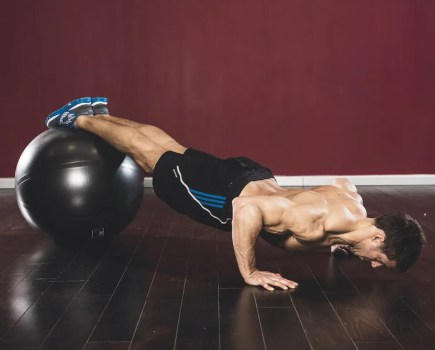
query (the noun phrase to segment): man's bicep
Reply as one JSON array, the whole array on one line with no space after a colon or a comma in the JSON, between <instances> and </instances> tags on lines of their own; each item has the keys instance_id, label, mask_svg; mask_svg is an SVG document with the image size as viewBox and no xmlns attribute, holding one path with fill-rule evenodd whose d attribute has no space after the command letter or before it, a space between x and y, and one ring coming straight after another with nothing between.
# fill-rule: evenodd
<instances>
[{"instance_id":1,"label":"man's bicep","mask_svg":"<svg viewBox=\"0 0 435 350\"><path fill-rule=\"evenodd\" d=\"M245 199L246 198L238 197L233 200L233 232L236 228L239 231L243 232L247 230L252 231L260 231L263 225L263 217L261 209L256 203Z\"/></svg>"}]
</instances>

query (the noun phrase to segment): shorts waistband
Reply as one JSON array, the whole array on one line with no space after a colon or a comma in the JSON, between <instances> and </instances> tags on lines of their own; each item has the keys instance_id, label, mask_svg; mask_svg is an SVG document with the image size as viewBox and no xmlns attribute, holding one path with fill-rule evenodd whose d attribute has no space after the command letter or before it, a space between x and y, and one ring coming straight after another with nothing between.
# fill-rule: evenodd
<instances>
[{"instance_id":1,"label":"shorts waistband","mask_svg":"<svg viewBox=\"0 0 435 350\"><path fill-rule=\"evenodd\" d=\"M265 168L261 169L251 169L249 173L245 175L240 177L230 184L230 188L229 197L230 201L239 196L242 191L247 184L253 181L265 180L266 179L274 178L273 174L269 169Z\"/></svg>"}]
</instances>

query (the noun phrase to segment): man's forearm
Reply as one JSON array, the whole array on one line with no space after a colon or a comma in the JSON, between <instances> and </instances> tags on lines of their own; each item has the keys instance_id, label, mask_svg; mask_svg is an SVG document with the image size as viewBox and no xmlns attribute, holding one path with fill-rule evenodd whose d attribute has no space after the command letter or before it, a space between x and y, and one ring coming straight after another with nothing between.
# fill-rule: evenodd
<instances>
[{"instance_id":1,"label":"man's forearm","mask_svg":"<svg viewBox=\"0 0 435 350\"><path fill-rule=\"evenodd\" d=\"M255 247L250 248L246 248L243 244L238 244L234 243L234 234L233 236L233 244L236 258L239 270L243 278L246 279L250 275L256 270L256 266Z\"/></svg>"},{"instance_id":2,"label":"man's forearm","mask_svg":"<svg viewBox=\"0 0 435 350\"><path fill-rule=\"evenodd\" d=\"M255 271L256 269L255 244L262 226L261 214L256 207L248 204L246 205L239 202L234 202L233 207L234 211L233 216L232 237L233 245L237 262L241 275L245 279Z\"/></svg>"},{"instance_id":3,"label":"man's forearm","mask_svg":"<svg viewBox=\"0 0 435 350\"><path fill-rule=\"evenodd\" d=\"M272 291L276 287L283 289L296 288L297 283L283 278L280 274L266 271L260 271L256 269L255 246L257 238L263 226L264 216L258 205L251 203L243 198L239 197L233 201L233 224L232 229L233 245L239 269L242 276L247 284L255 286L261 286L266 289Z\"/></svg>"}]
</instances>

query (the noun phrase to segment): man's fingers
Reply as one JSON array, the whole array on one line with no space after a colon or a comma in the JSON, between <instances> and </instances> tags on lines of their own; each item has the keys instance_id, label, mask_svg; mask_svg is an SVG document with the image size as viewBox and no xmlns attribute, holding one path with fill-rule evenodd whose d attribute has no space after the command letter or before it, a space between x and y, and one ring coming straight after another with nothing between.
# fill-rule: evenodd
<instances>
[{"instance_id":1,"label":"man's fingers","mask_svg":"<svg viewBox=\"0 0 435 350\"><path fill-rule=\"evenodd\" d=\"M287 279L281 277L279 278L274 277L276 278L272 278L272 281L286 285L287 287L294 288L298 286L297 282L291 281Z\"/></svg>"},{"instance_id":2,"label":"man's fingers","mask_svg":"<svg viewBox=\"0 0 435 350\"><path fill-rule=\"evenodd\" d=\"M297 284L294 282L287 280L283 278L279 278L273 277L274 278L269 278L264 282L267 282L268 285L272 285L276 287L278 287L284 290L286 290L290 288L292 289L296 288Z\"/></svg>"},{"instance_id":3,"label":"man's fingers","mask_svg":"<svg viewBox=\"0 0 435 350\"><path fill-rule=\"evenodd\" d=\"M297 287L298 287L298 283L293 281L287 280L286 281L286 285L293 289Z\"/></svg>"},{"instance_id":4,"label":"man's fingers","mask_svg":"<svg viewBox=\"0 0 435 350\"><path fill-rule=\"evenodd\" d=\"M274 282L278 283L276 284L274 285L278 285L282 288L281 285L287 287L282 289L284 289L290 288L293 289L297 287L298 285L297 283L283 278L279 279L276 279Z\"/></svg>"},{"instance_id":5,"label":"man's fingers","mask_svg":"<svg viewBox=\"0 0 435 350\"><path fill-rule=\"evenodd\" d=\"M262 285L264 288L270 291L274 291L274 288L270 286L266 283Z\"/></svg>"},{"instance_id":6,"label":"man's fingers","mask_svg":"<svg viewBox=\"0 0 435 350\"><path fill-rule=\"evenodd\" d=\"M280 282L274 282L274 285L284 290L288 290L289 288L288 286Z\"/></svg>"},{"instance_id":7,"label":"man's fingers","mask_svg":"<svg viewBox=\"0 0 435 350\"><path fill-rule=\"evenodd\" d=\"M296 288L297 285L296 285L290 281L285 280L283 279L279 279L281 280L274 281L274 285L279 287L285 290L289 289L289 288L293 289Z\"/></svg>"},{"instance_id":8,"label":"man's fingers","mask_svg":"<svg viewBox=\"0 0 435 350\"><path fill-rule=\"evenodd\" d=\"M263 279L263 283L262 286L268 290L274 290L274 288L272 286L278 287L284 289L289 289L285 285L281 283L278 279L268 277Z\"/></svg>"},{"instance_id":9,"label":"man's fingers","mask_svg":"<svg viewBox=\"0 0 435 350\"><path fill-rule=\"evenodd\" d=\"M284 278L279 273L275 273L264 271L259 271L255 271L245 279L245 283L252 285L261 286L267 290L272 291L276 288L275 287L285 290L292 289L296 288L299 285L295 282Z\"/></svg>"}]
</instances>

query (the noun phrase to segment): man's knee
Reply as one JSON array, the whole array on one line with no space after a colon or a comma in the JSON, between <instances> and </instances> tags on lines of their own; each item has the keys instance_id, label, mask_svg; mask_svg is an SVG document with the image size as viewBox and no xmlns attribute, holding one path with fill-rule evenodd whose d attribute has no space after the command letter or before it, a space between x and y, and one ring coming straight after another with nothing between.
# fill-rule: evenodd
<instances>
[{"instance_id":1,"label":"man's knee","mask_svg":"<svg viewBox=\"0 0 435 350\"><path fill-rule=\"evenodd\" d=\"M139 132L133 136L131 151L131 155L139 165L148 173L152 173L158 161L163 154L169 150L154 142L154 141Z\"/></svg>"},{"instance_id":2,"label":"man's knee","mask_svg":"<svg viewBox=\"0 0 435 350\"><path fill-rule=\"evenodd\" d=\"M163 147L169 150L177 153L184 154L187 149L187 148L181 145L177 142L174 140L172 141L170 141L163 145Z\"/></svg>"},{"instance_id":3,"label":"man's knee","mask_svg":"<svg viewBox=\"0 0 435 350\"><path fill-rule=\"evenodd\" d=\"M184 153L187 148L181 145L173 138L164 131L156 126L150 125L141 125L138 129L142 134L152 139L153 142L159 145L165 149L178 153Z\"/></svg>"}]
</instances>

